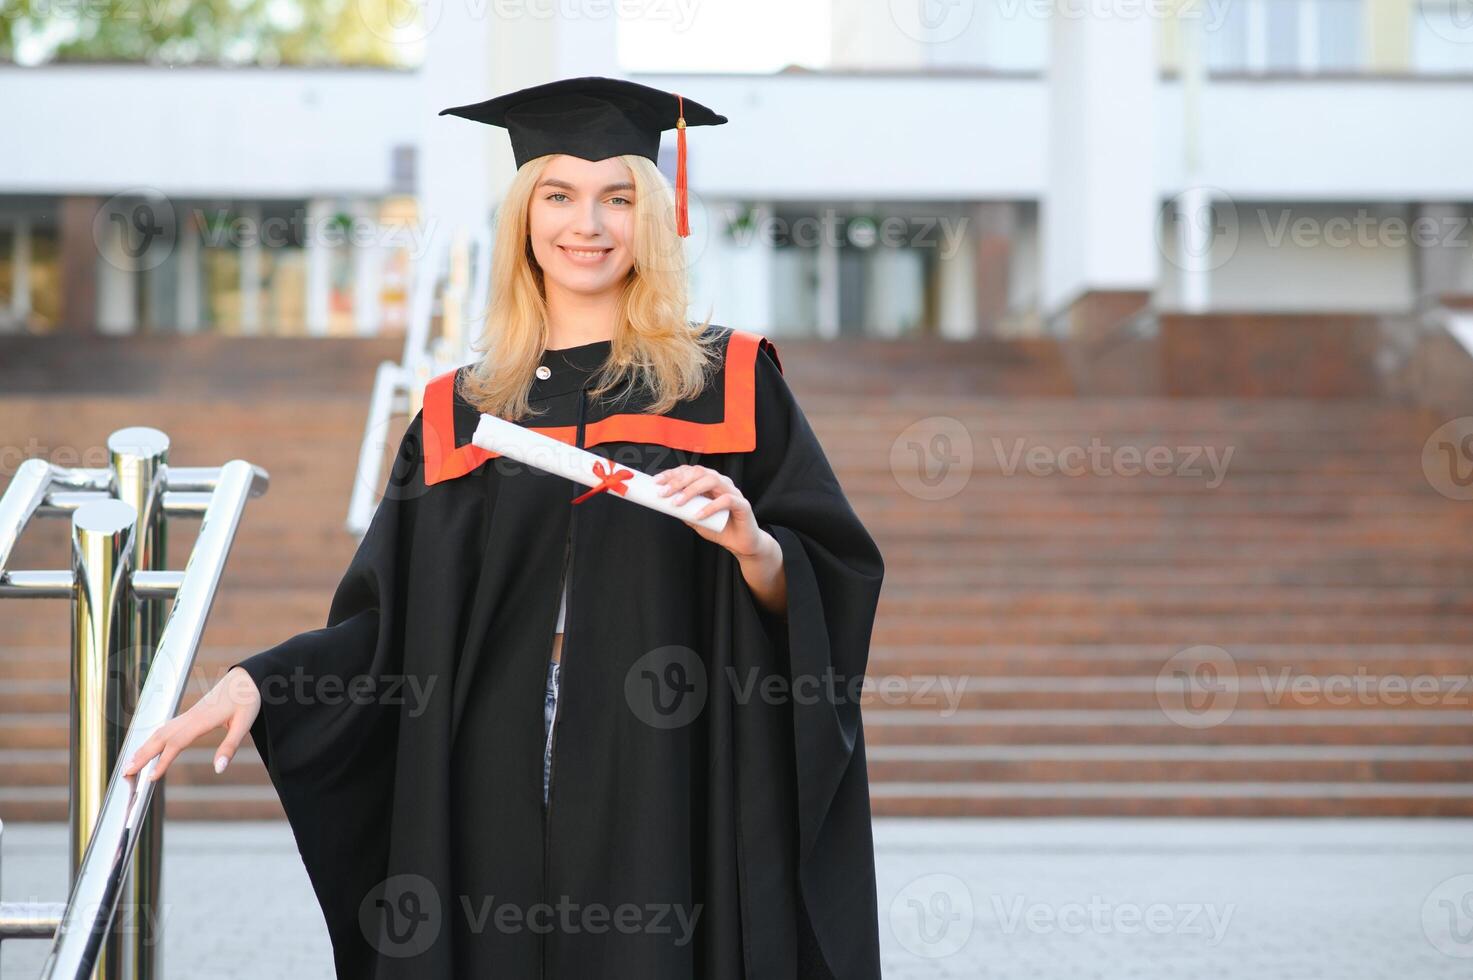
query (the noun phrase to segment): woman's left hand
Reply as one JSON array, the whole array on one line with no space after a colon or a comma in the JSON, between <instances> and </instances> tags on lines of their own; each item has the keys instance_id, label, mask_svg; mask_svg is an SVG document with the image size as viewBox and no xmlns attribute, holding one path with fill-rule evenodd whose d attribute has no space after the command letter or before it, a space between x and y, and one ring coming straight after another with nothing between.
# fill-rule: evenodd
<instances>
[{"instance_id":1,"label":"woman's left hand","mask_svg":"<svg viewBox=\"0 0 1473 980\"><path fill-rule=\"evenodd\" d=\"M690 464L677 466L654 475L653 480L663 485L661 496L673 496L673 502L680 503L697 496L713 498L696 515L696 521L725 508L731 513L723 530L719 533L688 520L684 522L704 538L726 548L740 559L754 557L762 551L770 535L758 525L751 505L729 477L707 467Z\"/></svg>"}]
</instances>

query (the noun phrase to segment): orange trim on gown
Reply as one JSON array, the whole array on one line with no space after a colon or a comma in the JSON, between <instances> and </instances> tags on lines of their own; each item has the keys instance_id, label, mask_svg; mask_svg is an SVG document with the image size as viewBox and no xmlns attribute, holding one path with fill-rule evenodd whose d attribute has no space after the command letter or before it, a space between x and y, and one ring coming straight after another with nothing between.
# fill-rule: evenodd
<instances>
[{"instance_id":1,"label":"orange trim on gown","mask_svg":"<svg viewBox=\"0 0 1473 980\"><path fill-rule=\"evenodd\" d=\"M755 362L760 348L766 345L781 370L774 345L766 337L733 328L727 345L724 372L724 410L721 422L704 423L647 414L621 413L585 425L585 448L608 442L652 443L686 451L704 453L746 452L755 449ZM455 368L434 377L425 387L423 407L425 478L426 486L467 474L488 459L501 455L470 443L456 447L453 421ZM570 445L576 444L576 426L530 426L526 427Z\"/></svg>"}]
</instances>

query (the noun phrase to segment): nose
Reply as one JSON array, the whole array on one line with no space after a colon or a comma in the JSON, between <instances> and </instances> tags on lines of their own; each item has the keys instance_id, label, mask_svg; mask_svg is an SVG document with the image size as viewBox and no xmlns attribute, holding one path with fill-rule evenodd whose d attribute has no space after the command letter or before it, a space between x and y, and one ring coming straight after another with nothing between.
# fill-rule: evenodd
<instances>
[{"instance_id":1,"label":"nose","mask_svg":"<svg viewBox=\"0 0 1473 980\"><path fill-rule=\"evenodd\" d=\"M572 227L573 232L580 236L592 239L600 238L602 234L602 220L600 206L595 200L585 199L578 208Z\"/></svg>"}]
</instances>

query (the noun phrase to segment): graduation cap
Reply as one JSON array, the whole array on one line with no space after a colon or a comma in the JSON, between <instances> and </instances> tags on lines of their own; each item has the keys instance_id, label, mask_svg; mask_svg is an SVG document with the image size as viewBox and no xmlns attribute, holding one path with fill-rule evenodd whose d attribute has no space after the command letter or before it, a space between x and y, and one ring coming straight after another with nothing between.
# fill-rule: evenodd
<instances>
[{"instance_id":1,"label":"graduation cap","mask_svg":"<svg viewBox=\"0 0 1473 980\"><path fill-rule=\"evenodd\" d=\"M680 95L626 80L592 76L559 80L501 95L482 102L442 109L440 115L448 114L508 129L518 169L527 161L546 154L566 154L595 162L621 154L638 154L656 163L662 130L677 128L678 146L676 182L677 233L682 237L689 236L686 127L724 124L728 118Z\"/></svg>"}]
</instances>

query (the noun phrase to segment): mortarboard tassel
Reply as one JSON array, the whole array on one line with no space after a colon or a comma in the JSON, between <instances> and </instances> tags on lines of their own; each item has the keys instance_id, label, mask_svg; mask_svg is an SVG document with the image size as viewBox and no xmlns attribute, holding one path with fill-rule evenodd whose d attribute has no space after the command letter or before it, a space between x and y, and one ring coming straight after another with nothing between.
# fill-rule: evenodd
<instances>
[{"instance_id":1,"label":"mortarboard tassel","mask_svg":"<svg viewBox=\"0 0 1473 980\"><path fill-rule=\"evenodd\" d=\"M687 146L686 127L683 111L683 98L677 94L678 106L677 135L676 208L677 234L681 237L688 237L690 233L689 228L687 184Z\"/></svg>"}]
</instances>

